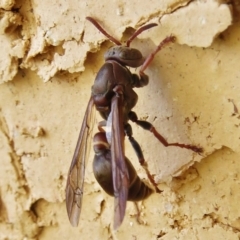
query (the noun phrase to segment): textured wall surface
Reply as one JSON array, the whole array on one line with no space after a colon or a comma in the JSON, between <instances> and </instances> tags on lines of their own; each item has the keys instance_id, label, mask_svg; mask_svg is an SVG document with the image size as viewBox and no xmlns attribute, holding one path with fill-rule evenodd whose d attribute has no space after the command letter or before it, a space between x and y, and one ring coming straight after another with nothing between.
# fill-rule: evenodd
<instances>
[{"instance_id":1,"label":"textured wall surface","mask_svg":"<svg viewBox=\"0 0 240 240\"><path fill-rule=\"evenodd\" d=\"M64 239L153 239L170 240L174 239L203 240L236 240L240 238L240 212L239 208L240 190L240 67L240 5L237 0L229 2L219 1L180 1L176 0L150 1L61 1L6 1L0 1L0 137L0 240L39 239L37 240ZM140 118L151 122L162 135L170 142L177 142L201 146L205 151L201 154L175 147L165 147L150 133L132 124L135 138L139 141L151 172L163 193L159 194L155 193L146 200L138 203L140 218L138 222L136 206L128 201L125 219L118 231L113 231L113 198L106 195L94 179L92 167L93 152L91 152L86 171L83 203L79 226L75 228L70 225L65 208L65 187L69 168L95 76L104 61L103 54L113 44L108 40L89 22L84 19L87 15L97 19L104 28L117 39L122 40L130 36L134 29L151 22L159 25L143 33L130 45L140 50L147 57L166 36L175 35L176 42L170 44L160 51L146 71L149 76L149 85L136 91L139 97L137 105L134 109ZM126 139L126 155L132 162L142 179L148 179L130 145ZM97 113L96 124L101 119ZM131 70L138 74L138 69Z\"/></svg>"}]
</instances>

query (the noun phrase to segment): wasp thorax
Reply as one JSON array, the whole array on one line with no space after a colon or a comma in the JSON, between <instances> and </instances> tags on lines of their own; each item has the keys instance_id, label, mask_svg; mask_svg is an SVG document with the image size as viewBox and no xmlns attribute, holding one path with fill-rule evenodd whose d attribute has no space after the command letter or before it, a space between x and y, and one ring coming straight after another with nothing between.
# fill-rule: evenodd
<instances>
[{"instance_id":1,"label":"wasp thorax","mask_svg":"<svg viewBox=\"0 0 240 240\"><path fill-rule=\"evenodd\" d=\"M125 46L114 46L107 51L104 56L105 60L114 60L121 63L122 64L132 67L137 67L141 66L144 60L144 59L140 51L136 49L127 47Z\"/></svg>"}]
</instances>

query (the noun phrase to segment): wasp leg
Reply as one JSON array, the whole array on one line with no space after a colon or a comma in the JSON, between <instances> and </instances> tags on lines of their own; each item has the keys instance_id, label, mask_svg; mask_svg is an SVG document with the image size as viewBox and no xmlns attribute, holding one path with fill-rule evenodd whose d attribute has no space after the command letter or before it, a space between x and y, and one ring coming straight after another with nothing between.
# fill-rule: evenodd
<instances>
[{"instance_id":1,"label":"wasp leg","mask_svg":"<svg viewBox=\"0 0 240 240\"><path fill-rule=\"evenodd\" d=\"M156 192L159 193L163 192L157 187L157 184L154 179L152 174L150 172L148 168L148 165L144 158L142 150L139 144L133 137L132 128L130 124L126 124L124 127L125 133L129 140L138 158L139 162L145 171L149 180L154 187Z\"/></svg>"},{"instance_id":2,"label":"wasp leg","mask_svg":"<svg viewBox=\"0 0 240 240\"><path fill-rule=\"evenodd\" d=\"M204 150L200 147L192 145L185 144L179 143L168 143L166 139L159 133L151 123L146 121L140 120L138 120L138 118L135 112L131 111L129 114L129 119L144 129L149 131L153 133L154 135L165 147L174 146L182 148L185 148L193 151L197 153L202 153L203 151Z\"/></svg>"},{"instance_id":3,"label":"wasp leg","mask_svg":"<svg viewBox=\"0 0 240 240\"><path fill-rule=\"evenodd\" d=\"M136 219L139 224L142 225L144 224L144 222L141 218L141 211L139 207L137 202L133 202L137 213L136 214Z\"/></svg>"},{"instance_id":4,"label":"wasp leg","mask_svg":"<svg viewBox=\"0 0 240 240\"><path fill-rule=\"evenodd\" d=\"M166 37L156 48L145 60L141 67L139 72L140 76L145 75L144 72L146 68L147 68L154 58L157 53L167 44L171 42L174 42L175 41L175 37L171 35L171 36Z\"/></svg>"},{"instance_id":5,"label":"wasp leg","mask_svg":"<svg viewBox=\"0 0 240 240\"><path fill-rule=\"evenodd\" d=\"M175 37L173 36L169 36L165 38L156 48L145 60L141 67L139 72L139 76L135 74L132 74L133 84L134 87L142 87L147 85L149 81L149 78L144 72L146 69L150 64L154 58L157 53L167 44L175 41Z\"/></svg>"}]
</instances>

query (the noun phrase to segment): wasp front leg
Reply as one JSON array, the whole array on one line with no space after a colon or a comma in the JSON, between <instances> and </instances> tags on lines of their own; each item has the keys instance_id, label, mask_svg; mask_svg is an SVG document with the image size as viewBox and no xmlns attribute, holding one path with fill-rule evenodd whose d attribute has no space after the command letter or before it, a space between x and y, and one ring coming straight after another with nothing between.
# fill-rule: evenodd
<instances>
[{"instance_id":1,"label":"wasp front leg","mask_svg":"<svg viewBox=\"0 0 240 240\"><path fill-rule=\"evenodd\" d=\"M152 53L146 58L141 67L139 71L139 76L135 74L132 75L132 77L134 81L134 87L142 87L147 85L149 81L149 77L144 72L146 69L150 64L153 60L156 54L166 45L171 42L173 42L175 41L175 37L173 36L168 36L161 42L160 43Z\"/></svg>"},{"instance_id":2,"label":"wasp front leg","mask_svg":"<svg viewBox=\"0 0 240 240\"><path fill-rule=\"evenodd\" d=\"M139 72L140 76L144 76L145 75L144 72L145 70L150 64L153 60L156 54L166 45L171 42L174 42L175 41L175 37L171 35L171 36L166 37L156 48L145 60L141 67Z\"/></svg>"},{"instance_id":3,"label":"wasp front leg","mask_svg":"<svg viewBox=\"0 0 240 240\"><path fill-rule=\"evenodd\" d=\"M133 87L137 87L138 88L143 87L147 85L148 85L149 82L149 78L147 74L146 76L146 74L142 72L142 74L138 76L137 74L132 74L133 86Z\"/></svg>"}]
</instances>

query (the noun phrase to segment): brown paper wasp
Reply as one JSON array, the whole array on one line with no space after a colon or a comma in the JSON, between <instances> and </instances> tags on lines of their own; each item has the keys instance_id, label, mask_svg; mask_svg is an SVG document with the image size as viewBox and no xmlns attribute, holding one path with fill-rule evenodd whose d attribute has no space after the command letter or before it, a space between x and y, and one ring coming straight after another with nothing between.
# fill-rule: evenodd
<instances>
[{"instance_id":1,"label":"brown paper wasp","mask_svg":"<svg viewBox=\"0 0 240 240\"><path fill-rule=\"evenodd\" d=\"M111 41L116 44L107 51L104 56L105 62L99 71L92 87L91 96L85 114L74 154L68 175L66 190L66 204L68 216L70 221L73 226L77 226L79 221L83 194L84 177L86 160L88 156L92 130L94 121L94 109L96 108L104 120L98 123L99 132L94 137L94 144L95 156L93 164L94 175L101 186L106 192L114 197L114 229L117 229L121 224L124 218L127 200L136 201L142 200L149 196L153 191L150 187L140 180L134 168L130 162L125 156L124 145L124 138L126 135L135 151L140 163L145 169L149 179L154 186L156 191L159 191L152 177L147 168L141 148L137 141L132 137L132 129L129 120L135 123L144 129L149 131L165 146L175 146L189 149L198 153L203 150L196 146L178 143L168 143L162 135L156 130L152 124L146 121L139 120L135 112L131 111L137 103L138 97L132 88L136 87L145 87L148 83L148 77L144 72L155 56L167 43L174 41L174 36L167 36L145 60L140 51L129 47L131 42L142 32L158 25L153 23L140 27L126 42L126 46L124 46L117 40L110 35L100 26L98 22L91 17L85 18L92 23L95 27ZM128 67L136 68L141 66L139 75L131 73ZM106 127L106 133L102 128Z\"/></svg>"}]
</instances>

